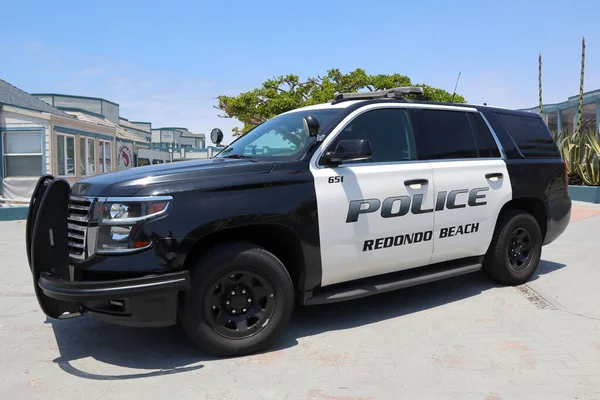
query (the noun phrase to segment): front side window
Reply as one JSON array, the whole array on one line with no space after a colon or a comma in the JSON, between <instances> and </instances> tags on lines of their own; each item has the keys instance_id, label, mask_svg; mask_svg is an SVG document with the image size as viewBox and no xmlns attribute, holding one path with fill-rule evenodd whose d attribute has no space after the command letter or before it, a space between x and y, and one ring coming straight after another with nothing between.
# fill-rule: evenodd
<instances>
[{"instance_id":1,"label":"front side window","mask_svg":"<svg viewBox=\"0 0 600 400\"><path fill-rule=\"evenodd\" d=\"M370 160L352 161L346 164L357 163L370 163L393 162L404 161L414 159L414 145L408 116L406 109L392 108L385 108L368 111L359 115L348 124L343 129L328 147L327 151L334 151L339 141L344 140L362 139L370 141L372 156Z\"/></svg>"},{"instance_id":2,"label":"front side window","mask_svg":"<svg viewBox=\"0 0 600 400\"><path fill-rule=\"evenodd\" d=\"M224 149L215 157L220 158L252 158L268 160L284 160L293 161L302 159L313 140L305 130L303 126L303 117L307 115L313 115L320 121L321 132L328 127L335 118L342 112L338 109L329 109L327 110L317 110L297 111L276 116L256 127Z\"/></svg>"},{"instance_id":3,"label":"front side window","mask_svg":"<svg viewBox=\"0 0 600 400\"><path fill-rule=\"evenodd\" d=\"M416 143L418 158L422 160L454 159L469 158L475 158L479 157L478 150L470 123L466 112L457 111L426 109L412 109L410 112L411 121Z\"/></svg>"},{"instance_id":4,"label":"front side window","mask_svg":"<svg viewBox=\"0 0 600 400\"><path fill-rule=\"evenodd\" d=\"M75 137L68 135L57 134L57 145L56 150L58 173L59 176L75 176Z\"/></svg>"},{"instance_id":5,"label":"front side window","mask_svg":"<svg viewBox=\"0 0 600 400\"><path fill-rule=\"evenodd\" d=\"M2 133L3 149L4 177L38 177L42 175L43 171L42 162L43 164L42 149L42 135L40 131L7 131Z\"/></svg>"}]
</instances>

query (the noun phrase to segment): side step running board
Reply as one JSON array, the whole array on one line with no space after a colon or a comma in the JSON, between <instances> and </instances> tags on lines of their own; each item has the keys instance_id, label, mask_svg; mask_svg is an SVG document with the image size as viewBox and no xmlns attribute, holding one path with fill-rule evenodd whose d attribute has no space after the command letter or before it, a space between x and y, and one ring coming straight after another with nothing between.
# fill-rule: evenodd
<instances>
[{"instance_id":1,"label":"side step running board","mask_svg":"<svg viewBox=\"0 0 600 400\"><path fill-rule=\"evenodd\" d=\"M422 267L396 273L391 277L377 277L339 285L335 285L330 288L326 287L314 293L314 295L306 300L305 305L313 305L338 302L356 299L372 295L423 284L457 276L478 271L482 268L482 264L477 262L473 262L468 264L463 263L459 265L433 267L435 266Z\"/></svg>"}]
</instances>

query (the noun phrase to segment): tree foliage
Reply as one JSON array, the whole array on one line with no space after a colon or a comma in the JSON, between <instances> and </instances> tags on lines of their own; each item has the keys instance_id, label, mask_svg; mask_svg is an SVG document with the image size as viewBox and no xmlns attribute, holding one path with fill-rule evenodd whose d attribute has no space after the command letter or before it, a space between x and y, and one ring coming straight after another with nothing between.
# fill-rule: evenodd
<instances>
[{"instance_id":1,"label":"tree foliage","mask_svg":"<svg viewBox=\"0 0 600 400\"><path fill-rule=\"evenodd\" d=\"M325 76L312 77L302 81L298 75L290 74L269 79L263 83L261 87L235 96L218 96L218 103L215 107L224 113L219 117L230 118L236 118L243 123L243 128L234 128L233 132L235 136L241 135L253 127L281 113L300 107L332 101L338 93L382 90L405 86L416 86L424 88L423 98L430 101L443 102L449 102L452 98L452 94L442 89L432 87L425 84L413 84L409 77L399 74L385 74L369 75L362 69L358 68L346 74L342 73L339 69L330 69ZM453 101L457 103L465 103L466 99L457 94Z\"/></svg>"}]
</instances>

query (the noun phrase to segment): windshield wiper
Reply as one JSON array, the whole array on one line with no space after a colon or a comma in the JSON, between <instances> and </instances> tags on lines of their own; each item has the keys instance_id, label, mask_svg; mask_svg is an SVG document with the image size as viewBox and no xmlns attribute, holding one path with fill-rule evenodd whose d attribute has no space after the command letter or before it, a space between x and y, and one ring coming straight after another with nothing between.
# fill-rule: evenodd
<instances>
[{"instance_id":1,"label":"windshield wiper","mask_svg":"<svg viewBox=\"0 0 600 400\"><path fill-rule=\"evenodd\" d=\"M255 157L250 156L246 155L234 154L229 155L223 156L221 158L241 159L247 159L253 162L255 162L257 161Z\"/></svg>"}]
</instances>

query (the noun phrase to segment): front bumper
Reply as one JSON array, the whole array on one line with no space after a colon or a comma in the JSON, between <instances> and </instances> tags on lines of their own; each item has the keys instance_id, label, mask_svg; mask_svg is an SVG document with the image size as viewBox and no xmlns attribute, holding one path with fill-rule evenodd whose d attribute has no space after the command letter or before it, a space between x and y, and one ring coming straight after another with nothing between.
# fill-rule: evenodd
<instances>
[{"instance_id":1,"label":"front bumper","mask_svg":"<svg viewBox=\"0 0 600 400\"><path fill-rule=\"evenodd\" d=\"M69 281L55 278L47 273L42 273L37 283L42 292L48 297L53 299L77 304L81 314L88 314L111 323L132 326L148 327L173 325L176 321L177 313L178 293L189 289L190 285L188 271L151 275L134 278L100 281Z\"/></svg>"}]
</instances>

